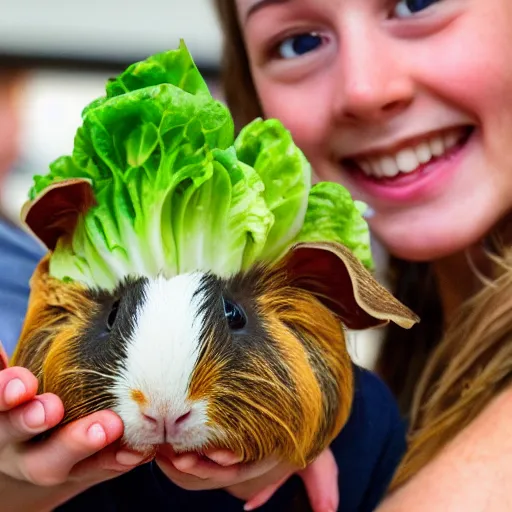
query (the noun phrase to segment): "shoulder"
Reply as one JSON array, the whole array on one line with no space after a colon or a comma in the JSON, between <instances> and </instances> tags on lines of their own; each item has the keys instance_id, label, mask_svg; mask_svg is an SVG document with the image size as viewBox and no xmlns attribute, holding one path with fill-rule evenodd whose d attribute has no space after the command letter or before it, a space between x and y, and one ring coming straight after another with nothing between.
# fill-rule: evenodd
<instances>
[{"instance_id":1,"label":"shoulder","mask_svg":"<svg viewBox=\"0 0 512 512\"><path fill-rule=\"evenodd\" d=\"M481 413L449 442L443 448L435 458L421 469L410 481L390 495L379 511L400 512L413 509L419 512L434 512L438 510L462 510L473 512L484 510L491 512L512 509L512 492L509 487L512 476L512 465L509 460L512 449L512 425L510 419L512 411L512 388L509 387L494 397Z\"/></svg>"},{"instance_id":2,"label":"shoulder","mask_svg":"<svg viewBox=\"0 0 512 512\"><path fill-rule=\"evenodd\" d=\"M12 353L21 329L27 306L29 293L29 280L40 259L44 255L44 251L34 238L18 227L0 218L0 340L4 346L8 355Z\"/></svg>"}]
</instances>

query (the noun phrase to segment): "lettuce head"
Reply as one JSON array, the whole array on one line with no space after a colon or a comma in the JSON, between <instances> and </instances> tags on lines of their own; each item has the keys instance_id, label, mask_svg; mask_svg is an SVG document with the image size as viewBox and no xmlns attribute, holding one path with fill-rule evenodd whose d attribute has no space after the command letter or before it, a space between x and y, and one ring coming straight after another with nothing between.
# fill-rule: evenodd
<instances>
[{"instance_id":1,"label":"lettuce head","mask_svg":"<svg viewBox=\"0 0 512 512\"><path fill-rule=\"evenodd\" d=\"M362 216L363 204L353 200L347 190L339 184L325 182L312 186L310 165L280 121L256 119L235 135L232 117L224 104L212 97L185 44L181 42L179 48L152 56L129 67L106 85L106 94L87 105L82 114L82 123L76 134L72 153L51 162L47 175L35 176L28 203L33 203L51 187L65 180L81 178L90 184L95 201L78 219L71 235L60 237L51 252L49 266L50 274L58 279L79 281L91 287L113 288L128 275L151 276L162 274L168 277L194 270L211 271L223 277L247 268L256 262L277 260L294 243L300 241L335 241L346 245L367 267L372 268L369 231Z\"/></svg>"}]
</instances>

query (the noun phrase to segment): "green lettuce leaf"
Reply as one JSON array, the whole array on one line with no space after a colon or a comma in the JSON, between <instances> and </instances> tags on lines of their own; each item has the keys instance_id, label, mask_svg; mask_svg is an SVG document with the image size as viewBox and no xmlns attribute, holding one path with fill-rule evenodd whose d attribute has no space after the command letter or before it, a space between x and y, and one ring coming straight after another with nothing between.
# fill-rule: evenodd
<instances>
[{"instance_id":1,"label":"green lettuce leaf","mask_svg":"<svg viewBox=\"0 0 512 512\"><path fill-rule=\"evenodd\" d=\"M280 122L274 119L266 120L256 119L241 130L234 144L238 158L246 164L254 168L261 178L264 184L263 194L265 202L274 215L274 222L260 255L262 259L273 260L281 254L301 229L308 205L308 195L311 185L311 167L304 155L293 142L291 135Z\"/></svg>"},{"instance_id":2,"label":"green lettuce leaf","mask_svg":"<svg viewBox=\"0 0 512 512\"><path fill-rule=\"evenodd\" d=\"M367 265L370 259L368 230L358 208L344 188L333 184L311 187L311 167L289 133L278 120L253 120L235 139L233 119L225 105L211 96L185 45L181 43L178 49L155 55L132 66L106 85L106 95L91 102L82 112L82 124L77 131L72 154L52 161L48 174L35 177L29 196L33 201L52 184L70 178L88 178L97 203L80 217L72 235L60 237L50 259L50 275L65 280L78 280L91 287L112 288L128 275L151 276L161 273L168 277L193 270L211 271L223 277L245 269L257 261L278 259L293 242L303 240L335 240L347 244Z\"/></svg>"},{"instance_id":3,"label":"green lettuce leaf","mask_svg":"<svg viewBox=\"0 0 512 512\"><path fill-rule=\"evenodd\" d=\"M343 244L369 269L373 269L374 265L371 250L369 229L363 215L367 207L365 203L353 200L348 190L339 184L330 182L320 182L313 186L309 194L308 206L303 225L294 242L334 241Z\"/></svg>"}]
</instances>

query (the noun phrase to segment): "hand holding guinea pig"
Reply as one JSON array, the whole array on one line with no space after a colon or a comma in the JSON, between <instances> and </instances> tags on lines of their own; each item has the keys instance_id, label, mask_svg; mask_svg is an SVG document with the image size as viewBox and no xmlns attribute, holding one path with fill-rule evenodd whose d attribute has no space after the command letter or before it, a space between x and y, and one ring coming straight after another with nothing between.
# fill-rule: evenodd
<instances>
[{"instance_id":1,"label":"hand holding guinea pig","mask_svg":"<svg viewBox=\"0 0 512 512\"><path fill-rule=\"evenodd\" d=\"M29 441L36 435L54 427L63 419L64 409L61 401L56 395L49 393L37 395L38 383L34 375L22 367L8 367L6 355L0 344L0 481L2 510L9 511L22 510L48 510L94 484L114 477L133 468L138 463L143 462L143 456L125 451L120 453L115 441L122 436L123 428L121 419L111 411L100 411L69 424L38 444L33 444Z\"/></svg>"},{"instance_id":2,"label":"hand holding guinea pig","mask_svg":"<svg viewBox=\"0 0 512 512\"><path fill-rule=\"evenodd\" d=\"M7 357L0 343L0 487L2 491L2 511L49 510L93 485L125 473L144 461L143 455L120 449L117 442L122 435L123 427L121 419L111 411L100 411L73 422L54 433L51 437L36 445L29 444L32 437L56 426L64 415L63 404L55 394L37 395L37 379L27 369L19 367L8 368ZM239 486L245 479L253 479L248 483L254 488L253 481L267 469L263 463L250 470L226 467L237 461L232 454L220 451L208 453L213 459L221 462L222 466L201 467L198 476L196 467L186 466L191 474L182 473L168 463L164 464L167 475L178 485L188 489L194 481L197 489L218 488L228 485ZM330 471L331 467L320 459L307 469L303 478L315 511L321 512L326 509L322 505L323 501L336 502L337 494L335 471ZM271 492L263 492L247 505L259 506L269 499ZM318 487L318 478L312 480L308 475L314 476L323 469L323 487ZM173 463L180 467L181 460L174 459ZM208 481L198 477L207 475ZM241 497L240 491L232 493Z\"/></svg>"}]
</instances>

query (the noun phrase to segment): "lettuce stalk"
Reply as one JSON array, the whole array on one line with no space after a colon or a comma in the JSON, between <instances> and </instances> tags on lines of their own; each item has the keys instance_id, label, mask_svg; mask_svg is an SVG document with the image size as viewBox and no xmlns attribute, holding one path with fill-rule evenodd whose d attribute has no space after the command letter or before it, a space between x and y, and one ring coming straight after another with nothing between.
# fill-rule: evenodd
<instances>
[{"instance_id":1,"label":"lettuce stalk","mask_svg":"<svg viewBox=\"0 0 512 512\"><path fill-rule=\"evenodd\" d=\"M80 216L72 234L60 238L50 257L50 274L58 279L79 281L90 287L113 288L128 275L147 276L162 274L168 277L195 270L210 271L224 277L245 269L259 261L273 261L282 256L291 245L299 241L331 240L346 244L367 267L372 267L369 232L361 213L364 205L353 200L343 186L333 183L311 184L311 166L280 121L256 119L243 128L235 138L233 121L227 106L212 97L185 44L181 42L178 49L158 54L130 66L121 74L107 83L106 95L91 102L82 112L82 124L77 130L71 155L62 156L51 163L47 174L35 177L28 199L34 201L51 185L70 178L85 178L90 182L96 203Z\"/></svg>"}]
</instances>

